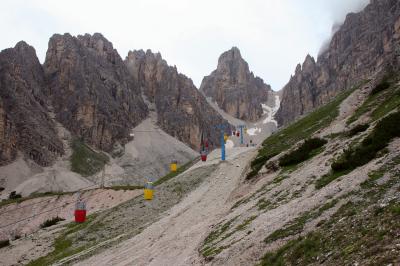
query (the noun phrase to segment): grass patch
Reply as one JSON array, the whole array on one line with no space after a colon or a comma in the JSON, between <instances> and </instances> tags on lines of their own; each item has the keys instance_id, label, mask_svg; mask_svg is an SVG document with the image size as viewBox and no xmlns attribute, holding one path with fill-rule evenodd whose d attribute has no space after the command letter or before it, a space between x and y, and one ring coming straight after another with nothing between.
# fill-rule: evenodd
<instances>
[{"instance_id":1,"label":"grass patch","mask_svg":"<svg viewBox=\"0 0 400 266\"><path fill-rule=\"evenodd\" d=\"M235 231L241 231L245 229L253 220L257 218L257 216L252 216L250 217L243 222L242 224L238 225L235 229Z\"/></svg>"},{"instance_id":2,"label":"grass patch","mask_svg":"<svg viewBox=\"0 0 400 266\"><path fill-rule=\"evenodd\" d=\"M118 186L104 187L104 189L117 190L115 191L124 190L122 191L132 190L143 189L144 187L144 186L128 185L120 185Z\"/></svg>"},{"instance_id":3,"label":"grass patch","mask_svg":"<svg viewBox=\"0 0 400 266\"><path fill-rule=\"evenodd\" d=\"M52 252L29 263L28 266L35 266L50 265L64 258L78 253L89 247L87 246L74 246L72 240L69 236L89 226L96 216L96 214L88 216L85 223L71 223L66 226L66 228L60 236L56 238L54 244L53 243L54 249Z\"/></svg>"},{"instance_id":4,"label":"grass patch","mask_svg":"<svg viewBox=\"0 0 400 266\"><path fill-rule=\"evenodd\" d=\"M287 243L276 252L269 252L264 255L260 264L262 266L272 266L295 265L306 265L315 260L316 256L322 251L320 250L324 248L324 245L321 241L321 234L311 234L304 238L302 237L292 240Z\"/></svg>"},{"instance_id":5,"label":"grass patch","mask_svg":"<svg viewBox=\"0 0 400 266\"><path fill-rule=\"evenodd\" d=\"M394 252L390 247L394 247L397 241L396 234L400 225L400 205L392 202L388 206L377 209L374 207L368 208L371 204L367 199L360 202L350 202L344 205L331 217L329 221L322 224L316 230L296 239L290 241L276 251L266 253L262 259L260 265L349 265L357 261L362 265L387 265L397 261L399 254L398 250Z\"/></svg>"},{"instance_id":6,"label":"grass patch","mask_svg":"<svg viewBox=\"0 0 400 266\"><path fill-rule=\"evenodd\" d=\"M400 216L400 203L395 203L391 205L390 205L389 209L392 213L393 214L397 216Z\"/></svg>"},{"instance_id":7,"label":"grass patch","mask_svg":"<svg viewBox=\"0 0 400 266\"><path fill-rule=\"evenodd\" d=\"M367 163L376 157L379 151L386 147L389 142L394 138L400 136L400 111L395 113L391 114L381 120L376 126L369 136L364 139L359 145L354 148L350 148L344 151L341 157L337 160L330 166L335 173L339 172L352 170Z\"/></svg>"},{"instance_id":8,"label":"grass patch","mask_svg":"<svg viewBox=\"0 0 400 266\"><path fill-rule=\"evenodd\" d=\"M368 174L369 178L360 185L361 187L365 189L367 188L371 188L377 184L374 182L382 177L383 177L384 173L385 172L381 171L377 170L378 171L373 171Z\"/></svg>"},{"instance_id":9,"label":"grass patch","mask_svg":"<svg viewBox=\"0 0 400 266\"><path fill-rule=\"evenodd\" d=\"M268 236L264 241L267 243L270 243L275 241L279 239L285 238L289 236L298 234L302 231L305 224L310 217L309 213L307 213L297 218L284 227L275 231Z\"/></svg>"},{"instance_id":10,"label":"grass patch","mask_svg":"<svg viewBox=\"0 0 400 266\"><path fill-rule=\"evenodd\" d=\"M70 158L71 166L71 170L83 176L89 176L94 174L100 171L109 160L109 157L105 154L101 152L97 152L92 149L83 142L79 140L73 140L71 145L73 152Z\"/></svg>"},{"instance_id":11,"label":"grass patch","mask_svg":"<svg viewBox=\"0 0 400 266\"><path fill-rule=\"evenodd\" d=\"M322 176L321 178L317 179L315 185L316 189L320 189L333 181L341 176L345 175L351 172L351 170L342 170L344 171L339 171L333 172L335 171L330 171L329 173Z\"/></svg>"},{"instance_id":12,"label":"grass patch","mask_svg":"<svg viewBox=\"0 0 400 266\"><path fill-rule=\"evenodd\" d=\"M370 94L370 95L374 95L380 93L380 92L385 90L389 88L391 85L390 81L389 83L389 78L387 77L385 77L380 83L373 88Z\"/></svg>"},{"instance_id":13,"label":"grass patch","mask_svg":"<svg viewBox=\"0 0 400 266\"><path fill-rule=\"evenodd\" d=\"M271 204L271 202L270 201L265 199L266 198L262 198L257 202L256 206L258 207L258 210L264 210L268 208Z\"/></svg>"},{"instance_id":14,"label":"grass patch","mask_svg":"<svg viewBox=\"0 0 400 266\"><path fill-rule=\"evenodd\" d=\"M269 153L271 154L258 155L251 163L251 171L247 174L246 179L250 179L256 176L267 161L277 155L279 153Z\"/></svg>"},{"instance_id":15,"label":"grass patch","mask_svg":"<svg viewBox=\"0 0 400 266\"><path fill-rule=\"evenodd\" d=\"M273 179L272 183L275 184L277 184L286 179L290 177L289 175L281 175L279 176L274 179Z\"/></svg>"},{"instance_id":16,"label":"grass patch","mask_svg":"<svg viewBox=\"0 0 400 266\"><path fill-rule=\"evenodd\" d=\"M33 193L27 197L19 197L12 199L5 199L0 202L0 207L4 207L3 206L15 203L21 203L27 200L43 197L52 196L56 196L68 194L72 194L72 192L45 192L43 193Z\"/></svg>"},{"instance_id":17,"label":"grass patch","mask_svg":"<svg viewBox=\"0 0 400 266\"><path fill-rule=\"evenodd\" d=\"M61 218L57 216L57 217L52 218L45 221L40 225L40 228L46 228L56 224L61 221L63 221L66 219Z\"/></svg>"},{"instance_id":18,"label":"grass patch","mask_svg":"<svg viewBox=\"0 0 400 266\"><path fill-rule=\"evenodd\" d=\"M368 98L364 102L345 123L348 125L359 119L363 115L372 111L371 117L372 117L374 121L382 117L392 110L400 104L400 93L398 87L393 87L396 82L398 78L394 74L390 74L383 79L371 92Z\"/></svg>"},{"instance_id":19,"label":"grass patch","mask_svg":"<svg viewBox=\"0 0 400 266\"><path fill-rule=\"evenodd\" d=\"M400 88L398 87L392 91L380 105L375 109L372 111L371 116L372 120L375 121L381 118L396 108L400 107Z\"/></svg>"},{"instance_id":20,"label":"grass patch","mask_svg":"<svg viewBox=\"0 0 400 266\"><path fill-rule=\"evenodd\" d=\"M348 97L358 86L341 93L330 102L327 104L317 109L306 116L286 127L280 130L269 137L263 142L262 147L258 152L256 159L251 164L251 172L248 173L246 178L251 179L258 174L259 171L268 160L274 156L288 149L299 141L306 139L319 130L328 126L338 115L338 107L342 101Z\"/></svg>"},{"instance_id":21,"label":"grass patch","mask_svg":"<svg viewBox=\"0 0 400 266\"><path fill-rule=\"evenodd\" d=\"M177 171L168 173L168 174L160 178L154 182L154 186L160 185L161 184L173 178L187 170L189 168L196 163L199 159L195 159L195 160L190 161L180 167L177 168Z\"/></svg>"},{"instance_id":22,"label":"grass patch","mask_svg":"<svg viewBox=\"0 0 400 266\"><path fill-rule=\"evenodd\" d=\"M245 220L241 224L236 227L230 233L224 234L230 229L232 224L237 218L237 215L236 217L221 225L220 228L215 230L210 233L204 241L202 248L200 249L200 253L208 260L212 260L214 256L218 254L231 245L232 243L228 245L215 246L220 242L226 239L238 231L243 231L253 220L257 218L257 216L252 216Z\"/></svg>"},{"instance_id":23,"label":"grass patch","mask_svg":"<svg viewBox=\"0 0 400 266\"><path fill-rule=\"evenodd\" d=\"M223 225L219 224L217 229L213 230L206 238L203 243L202 247L200 250L201 254L207 259L212 259L212 255L213 256L219 253L223 250L229 246L222 246L218 247L214 245L215 246L212 245L214 242L217 243L225 239L233 234L235 232L228 233L227 235L223 236L231 227L232 223L239 217L237 216L232 219L222 224ZM251 222L250 220L249 223Z\"/></svg>"},{"instance_id":24,"label":"grass patch","mask_svg":"<svg viewBox=\"0 0 400 266\"><path fill-rule=\"evenodd\" d=\"M213 257L214 256L218 254L225 249L229 247L228 246L212 247L208 247L208 246L201 250L203 256L209 260L211 260Z\"/></svg>"},{"instance_id":25,"label":"grass patch","mask_svg":"<svg viewBox=\"0 0 400 266\"><path fill-rule=\"evenodd\" d=\"M307 212L303 213L303 214L287 224L282 228L277 230L272 233L264 240L267 244L275 241L279 239L285 238L294 235L296 235L302 232L305 224L310 220L314 219L318 217L325 211L335 206L338 201L339 200L335 199L314 210Z\"/></svg>"},{"instance_id":26,"label":"grass patch","mask_svg":"<svg viewBox=\"0 0 400 266\"><path fill-rule=\"evenodd\" d=\"M213 242L214 241L224 234L230 227L233 222L238 218L236 217L232 219L223 224L217 229L213 231L208 235L204 241L204 245L206 245Z\"/></svg>"},{"instance_id":27,"label":"grass patch","mask_svg":"<svg viewBox=\"0 0 400 266\"><path fill-rule=\"evenodd\" d=\"M386 204L381 202L389 197L388 192L399 185L397 166L400 160L397 156L376 171L371 172L368 177L374 182L385 174L389 175L385 182L365 187L365 189L355 191L342 197L352 196L356 200L348 202L340 207L329 219L319 223L314 231L308 233L304 236L289 241L283 246L272 252L266 252L259 265L351 265L356 261L361 265L384 265L395 264L400 256L400 250L396 248L398 241L398 234L400 226L400 203L395 199ZM316 211L304 214L302 216L315 217L333 206L339 201L336 199L325 204ZM299 218L300 222L306 218Z\"/></svg>"},{"instance_id":28,"label":"grass patch","mask_svg":"<svg viewBox=\"0 0 400 266\"><path fill-rule=\"evenodd\" d=\"M304 161L310 158L311 156L312 151L313 151L321 147L327 143L327 141L323 139L317 138L312 138L305 140L305 142L301 144L298 148L291 152L281 157L279 161L279 165L282 167L286 166L295 165Z\"/></svg>"},{"instance_id":29,"label":"grass patch","mask_svg":"<svg viewBox=\"0 0 400 266\"><path fill-rule=\"evenodd\" d=\"M9 195L9 199L12 200L18 199L22 198L21 194L17 194L16 191L12 191Z\"/></svg>"}]
</instances>

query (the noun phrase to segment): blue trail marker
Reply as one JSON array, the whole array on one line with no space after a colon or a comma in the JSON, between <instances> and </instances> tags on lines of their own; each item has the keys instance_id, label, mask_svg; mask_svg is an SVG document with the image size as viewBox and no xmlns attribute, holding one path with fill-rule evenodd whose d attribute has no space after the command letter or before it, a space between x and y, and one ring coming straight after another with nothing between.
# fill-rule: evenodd
<instances>
[{"instance_id":1,"label":"blue trail marker","mask_svg":"<svg viewBox=\"0 0 400 266\"><path fill-rule=\"evenodd\" d=\"M240 125L236 127L240 128L240 138L241 136L240 140L240 144L243 144L243 128L247 127L244 125Z\"/></svg>"},{"instance_id":2,"label":"blue trail marker","mask_svg":"<svg viewBox=\"0 0 400 266\"><path fill-rule=\"evenodd\" d=\"M226 127L226 125L222 124L218 125L215 127L220 130L220 134L221 134L220 138L221 148L221 160L224 161L225 161L225 146L224 135Z\"/></svg>"}]
</instances>

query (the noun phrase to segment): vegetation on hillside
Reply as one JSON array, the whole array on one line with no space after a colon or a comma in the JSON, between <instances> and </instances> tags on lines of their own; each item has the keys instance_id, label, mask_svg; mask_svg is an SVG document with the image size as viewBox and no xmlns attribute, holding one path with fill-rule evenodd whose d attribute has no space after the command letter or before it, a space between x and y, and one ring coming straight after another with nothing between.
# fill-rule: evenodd
<instances>
[{"instance_id":1,"label":"vegetation on hillside","mask_svg":"<svg viewBox=\"0 0 400 266\"><path fill-rule=\"evenodd\" d=\"M84 176L89 176L94 174L100 171L109 160L109 157L105 154L101 152L97 152L92 149L83 142L79 140L74 140L71 145L73 152L70 158L71 164L71 170Z\"/></svg>"},{"instance_id":2,"label":"vegetation on hillside","mask_svg":"<svg viewBox=\"0 0 400 266\"><path fill-rule=\"evenodd\" d=\"M266 139L262 144L262 148L259 149L257 157L251 162L251 170L247 175L247 180L255 177L268 160L278 154L288 149L299 141L309 138L317 131L328 126L338 115L338 108L341 102L349 96L358 87L354 87L338 95L337 97L327 104L317 109L311 113L297 121L275 133Z\"/></svg>"},{"instance_id":3,"label":"vegetation on hillside","mask_svg":"<svg viewBox=\"0 0 400 266\"><path fill-rule=\"evenodd\" d=\"M331 165L333 171L336 172L347 170L351 170L356 168L367 163L371 160L374 159L379 151L386 147L389 142L395 137L400 137L400 111L395 113L391 114L379 121L372 132L356 147L347 149L340 158Z\"/></svg>"},{"instance_id":4,"label":"vegetation on hillside","mask_svg":"<svg viewBox=\"0 0 400 266\"><path fill-rule=\"evenodd\" d=\"M10 244L9 240L8 239L6 240L0 240L0 248L3 248L9 246Z\"/></svg>"},{"instance_id":5,"label":"vegetation on hillside","mask_svg":"<svg viewBox=\"0 0 400 266\"><path fill-rule=\"evenodd\" d=\"M398 199L387 199L387 193L395 192L391 189L400 186L399 180L396 176L396 167L400 161L400 157L395 157L390 164L385 165L378 171L371 174L369 179L362 184L362 190L352 193L356 195L346 195L358 200L350 200L339 208L332 217L327 220L322 220L317 224L317 228L303 236L302 230L288 231L284 229L280 230L279 238L284 237L291 237L289 241L280 248L272 252L267 252L259 265L265 266L286 265L307 265L311 264L346 265L358 262L362 265L389 265L394 262L400 257L400 253L398 237L400 225L400 203ZM375 182L383 176L383 172L391 176L384 182ZM304 221L304 215L295 220Z\"/></svg>"},{"instance_id":6,"label":"vegetation on hillside","mask_svg":"<svg viewBox=\"0 0 400 266\"><path fill-rule=\"evenodd\" d=\"M45 192L43 193L33 193L30 195L26 197L18 197L10 199L4 199L1 201L0 202L0 207L11 204L16 203L18 204L28 200L37 198L42 197L60 195L71 194L74 192Z\"/></svg>"},{"instance_id":7,"label":"vegetation on hillside","mask_svg":"<svg viewBox=\"0 0 400 266\"><path fill-rule=\"evenodd\" d=\"M331 164L332 171L318 179L316 183L316 188L321 188L341 176L350 172L356 168L365 164L377 157L380 151L384 149L393 138L400 137L400 111L390 114L379 121L371 133L357 146L346 149L340 157Z\"/></svg>"},{"instance_id":8,"label":"vegetation on hillside","mask_svg":"<svg viewBox=\"0 0 400 266\"><path fill-rule=\"evenodd\" d=\"M281 167L293 165L297 164L304 161L308 159L312 156L314 151L319 148L326 144L327 142L326 140L318 138L311 138L306 140L299 146L299 147L291 152L286 154L280 158L279 163Z\"/></svg>"},{"instance_id":9,"label":"vegetation on hillside","mask_svg":"<svg viewBox=\"0 0 400 266\"><path fill-rule=\"evenodd\" d=\"M400 106L400 86L398 85L399 77L392 74L392 75L385 77L371 92L367 99L354 113L346 122L348 125L358 120L362 116L366 114L370 114L370 120L375 121L383 117L388 113L396 108Z\"/></svg>"},{"instance_id":10,"label":"vegetation on hillside","mask_svg":"<svg viewBox=\"0 0 400 266\"><path fill-rule=\"evenodd\" d=\"M369 127L369 125L367 124L360 124L358 125L357 125L348 131L347 134L348 137L352 137L362 132L366 131Z\"/></svg>"},{"instance_id":11,"label":"vegetation on hillside","mask_svg":"<svg viewBox=\"0 0 400 266\"><path fill-rule=\"evenodd\" d=\"M35 266L50 265L65 257L75 254L95 244L93 243L89 244L85 246L77 246L79 247L74 246L72 241L69 236L79 231L92 225L94 219L97 215L89 215L85 223L71 223L67 225L65 230L61 234L61 235L56 238L54 242L54 250L45 256L39 258L30 262L27 266Z\"/></svg>"},{"instance_id":12,"label":"vegetation on hillside","mask_svg":"<svg viewBox=\"0 0 400 266\"><path fill-rule=\"evenodd\" d=\"M61 221L63 221L66 219L61 218L57 216L57 217L52 218L45 221L40 225L40 228L44 228L49 227L56 224Z\"/></svg>"}]
</instances>

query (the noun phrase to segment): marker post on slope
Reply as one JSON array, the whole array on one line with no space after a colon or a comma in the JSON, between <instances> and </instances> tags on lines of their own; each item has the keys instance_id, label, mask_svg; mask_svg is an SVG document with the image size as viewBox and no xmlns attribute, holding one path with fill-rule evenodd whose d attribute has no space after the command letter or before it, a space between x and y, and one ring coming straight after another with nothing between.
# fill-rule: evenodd
<instances>
[{"instance_id":1,"label":"marker post on slope","mask_svg":"<svg viewBox=\"0 0 400 266\"><path fill-rule=\"evenodd\" d=\"M220 130L221 136L220 134L221 151L221 161L225 161L225 138L224 140L226 125L222 124L218 125L215 127Z\"/></svg>"},{"instance_id":2,"label":"marker post on slope","mask_svg":"<svg viewBox=\"0 0 400 266\"><path fill-rule=\"evenodd\" d=\"M240 128L240 144L241 144L245 143L243 141L243 129L247 126L243 125L239 125L236 127Z\"/></svg>"}]
</instances>

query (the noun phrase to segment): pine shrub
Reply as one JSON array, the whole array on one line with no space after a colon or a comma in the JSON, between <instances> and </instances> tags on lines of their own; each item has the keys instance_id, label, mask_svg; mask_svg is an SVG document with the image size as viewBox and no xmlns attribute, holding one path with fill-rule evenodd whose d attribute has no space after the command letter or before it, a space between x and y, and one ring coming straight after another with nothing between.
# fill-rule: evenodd
<instances>
[{"instance_id":1,"label":"pine shrub","mask_svg":"<svg viewBox=\"0 0 400 266\"><path fill-rule=\"evenodd\" d=\"M318 138L310 138L305 141L302 145L295 150L281 157L279 161L279 165L282 167L285 166L294 165L304 161L310 158L313 151L321 147L327 143L328 142L324 139Z\"/></svg>"},{"instance_id":2,"label":"pine shrub","mask_svg":"<svg viewBox=\"0 0 400 266\"><path fill-rule=\"evenodd\" d=\"M49 219L44 222L39 226L42 228L44 228L49 227L56 224L61 221L63 221L66 219L61 218L57 216L58 217L55 217L51 219Z\"/></svg>"},{"instance_id":3,"label":"pine shrub","mask_svg":"<svg viewBox=\"0 0 400 266\"><path fill-rule=\"evenodd\" d=\"M391 114L381 120L376 126L369 136L362 141L361 144L356 147L345 150L341 157L330 166L334 172L338 172L347 170L351 170L363 165L375 158L379 151L386 147L391 140L396 137L400 137L400 111L395 113Z\"/></svg>"}]
</instances>

